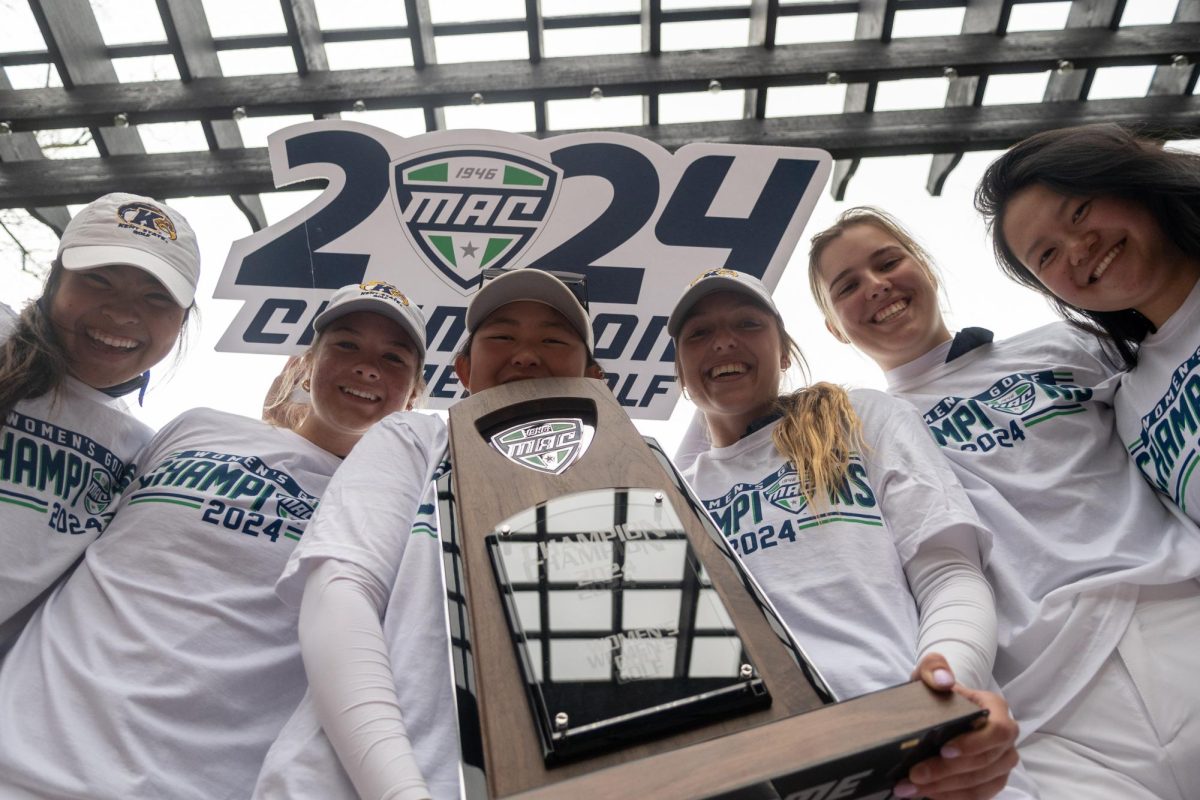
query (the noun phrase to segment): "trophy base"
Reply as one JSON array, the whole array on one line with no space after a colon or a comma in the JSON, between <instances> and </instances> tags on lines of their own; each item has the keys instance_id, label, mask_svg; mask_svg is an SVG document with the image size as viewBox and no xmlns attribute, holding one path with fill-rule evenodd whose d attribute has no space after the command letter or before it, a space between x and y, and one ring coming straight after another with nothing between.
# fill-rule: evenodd
<instances>
[{"instance_id":1,"label":"trophy base","mask_svg":"<svg viewBox=\"0 0 1200 800\"><path fill-rule=\"evenodd\" d=\"M688 800L695 798L758 800L777 797L783 800L884 800L915 763L935 755L946 741L970 729L986 712L960 696L938 694L914 682L757 727L509 796L521 800L586 797L590 800L623 800L631 796L652 797L656 800Z\"/></svg>"}]
</instances>

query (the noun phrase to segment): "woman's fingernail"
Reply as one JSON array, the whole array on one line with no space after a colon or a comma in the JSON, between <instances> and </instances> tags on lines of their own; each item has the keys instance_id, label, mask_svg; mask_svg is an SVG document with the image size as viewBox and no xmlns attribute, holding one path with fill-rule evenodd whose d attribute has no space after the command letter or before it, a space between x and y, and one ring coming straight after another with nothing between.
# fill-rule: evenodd
<instances>
[{"instance_id":1,"label":"woman's fingernail","mask_svg":"<svg viewBox=\"0 0 1200 800\"><path fill-rule=\"evenodd\" d=\"M916 795L917 791L916 787L907 781L902 781L894 787L892 792L894 796L904 798L913 797Z\"/></svg>"},{"instance_id":2,"label":"woman's fingernail","mask_svg":"<svg viewBox=\"0 0 1200 800\"><path fill-rule=\"evenodd\" d=\"M957 747L950 745L946 745L941 749L940 754L943 758L949 759L953 759L957 758L961 755L961 751Z\"/></svg>"},{"instance_id":3,"label":"woman's fingernail","mask_svg":"<svg viewBox=\"0 0 1200 800\"><path fill-rule=\"evenodd\" d=\"M953 686L955 682L953 675L949 670L943 668L935 669L932 675L934 683L940 687L949 688Z\"/></svg>"}]
</instances>

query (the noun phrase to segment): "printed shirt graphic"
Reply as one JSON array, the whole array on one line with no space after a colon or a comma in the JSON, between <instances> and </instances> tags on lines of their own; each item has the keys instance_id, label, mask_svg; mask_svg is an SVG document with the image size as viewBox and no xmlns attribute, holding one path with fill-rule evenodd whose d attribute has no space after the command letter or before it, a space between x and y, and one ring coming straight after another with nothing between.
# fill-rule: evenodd
<instances>
[{"instance_id":1,"label":"printed shirt graphic","mask_svg":"<svg viewBox=\"0 0 1200 800\"><path fill-rule=\"evenodd\" d=\"M32 610L26 607L68 570L108 524L136 453L149 439L153 431L129 415L124 404L68 377L61 392L18 402L0 427L0 653L4 653Z\"/></svg>"},{"instance_id":2,"label":"printed shirt graphic","mask_svg":"<svg viewBox=\"0 0 1200 800\"><path fill-rule=\"evenodd\" d=\"M370 596L389 598L380 610L399 704L417 763L435 800L459 798L459 751L442 564L443 544L439 537L438 491L434 481L448 470L445 424L435 416L411 412L390 415L371 429L355 447L328 486L319 512L291 557L276 588L286 603L298 607L308 575L322 560L333 559L358 567L371 582ZM253 796L256 800L355 800L358 796L321 727L310 695L306 695L267 753Z\"/></svg>"},{"instance_id":3,"label":"printed shirt graphic","mask_svg":"<svg viewBox=\"0 0 1200 800\"><path fill-rule=\"evenodd\" d=\"M1200 479L1195 472L1200 459L1200 281L1183 304L1156 333L1151 334L1141 343L1138 365L1123 377L1115 400L1119 430L1130 455L1148 482L1195 521L1200 522Z\"/></svg>"},{"instance_id":4,"label":"printed shirt graphic","mask_svg":"<svg viewBox=\"0 0 1200 800\"><path fill-rule=\"evenodd\" d=\"M887 374L890 392L914 404L959 476L985 525L995 533L995 549L984 569L995 590L999 623L996 676L1025 730L1031 731L1079 692L1123 635L1136 599L1137 585L1179 582L1200 573L1200 537L1159 502L1132 465L1116 431L1112 405L1117 373L1095 338L1060 322L973 350L945 364L948 343Z\"/></svg>"},{"instance_id":5,"label":"printed shirt graphic","mask_svg":"<svg viewBox=\"0 0 1200 800\"><path fill-rule=\"evenodd\" d=\"M274 595L274 583L340 460L288 430L217 411L198 408L167 424L141 454L142 467L129 485L105 534L88 549L81 565L34 616L0 672L0 741L0 795L8 796L11 783L35 788L38 795L181 799L248 796L265 752L306 686L295 629L297 615ZM57 742L50 751L37 742Z\"/></svg>"},{"instance_id":6,"label":"printed shirt graphic","mask_svg":"<svg viewBox=\"0 0 1200 800\"><path fill-rule=\"evenodd\" d=\"M863 423L866 452L852 457L848 475L824 505L815 509L805 502L793 467L778 453L771 438L776 422L725 448L713 448L699 455L684 473L713 518L841 700L907 681L916 659L919 619L902 567L924 541L952 527L966 525L977 531L981 553L988 550L988 538L952 473L941 458L911 408L878 392L859 390L851 393L852 404Z\"/></svg>"}]
</instances>

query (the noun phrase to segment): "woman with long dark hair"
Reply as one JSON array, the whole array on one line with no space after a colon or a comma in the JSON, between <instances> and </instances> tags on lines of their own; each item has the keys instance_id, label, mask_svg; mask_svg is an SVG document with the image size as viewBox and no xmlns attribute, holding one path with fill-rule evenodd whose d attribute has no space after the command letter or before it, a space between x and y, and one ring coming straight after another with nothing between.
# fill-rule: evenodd
<instances>
[{"instance_id":1,"label":"woman with long dark hair","mask_svg":"<svg viewBox=\"0 0 1200 800\"><path fill-rule=\"evenodd\" d=\"M154 432L132 416L122 396L144 389L151 367L163 360L178 342L192 309L201 260L195 236L182 214L152 198L116 193L101 197L81 210L66 227L41 295L15 317L7 306L0 306L0 655L10 646L43 595L70 568L107 525L136 454Z\"/></svg>"},{"instance_id":2,"label":"woman with long dark hair","mask_svg":"<svg viewBox=\"0 0 1200 800\"><path fill-rule=\"evenodd\" d=\"M1049 296L1063 315L1100 329L1119 348L1128 371L1116 396L1117 422L1123 441L1148 482L1195 520L1200 521L1200 479L1193 480L1194 466L1200 455L1200 220L1200 154L1170 149L1113 124L1048 131L1019 143L989 166L977 191L977 206L991 220L994 246L1005 270L1020 282Z\"/></svg>"},{"instance_id":3,"label":"woman with long dark hair","mask_svg":"<svg viewBox=\"0 0 1200 800\"><path fill-rule=\"evenodd\" d=\"M317 339L293 367L310 400L286 428L211 409L191 409L163 427L140 453L139 465L104 535L87 550L80 565L36 612L0 667L0 792L4 798L86 797L98 800L248 798L267 749L305 691L306 679L296 632L297 612L279 601L272 588L325 494L326 483L368 428L377 423L401 433L393 455L413 479L388 491L388 504L412 519L436 462L429 450L444 440L444 424L430 415L401 413L420 395L426 324L416 304L391 285L376 281L341 288L313 323Z\"/></svg>"}]
</instances>

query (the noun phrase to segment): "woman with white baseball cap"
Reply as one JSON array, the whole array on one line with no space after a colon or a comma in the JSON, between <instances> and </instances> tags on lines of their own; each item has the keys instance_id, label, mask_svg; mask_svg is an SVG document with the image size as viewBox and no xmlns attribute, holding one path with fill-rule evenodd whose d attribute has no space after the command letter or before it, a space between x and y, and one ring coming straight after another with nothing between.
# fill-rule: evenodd
<instances>
[{"instance_id":1,"label":"woman with white baseball cap","mask_svg":"<svg viewBox=\"0 0 1200 800\"><path fill-rule=\"evenodd\" d=\"M703 273L682 293L666 325L676 345L676 374L700 410L703 424L692 427L684 475L732 547L759 582L840 699L847 699L917 678L942 691L955 691L992 712L985 727L948 741L939 756L918 764L894 790L895 796L942 798L988 797L1029 798L1025 789L1003 788L1017 760L1014 744L1018 730L999 694L964 687L988 687L995 649L996 609L979 564L991 547L991 533L981 524L964 491L911 407L880 392L816 383L791 393L779 393L784 371L805 362L765 285L753 276L724 268Z\"/></svg>"},{"instance_id":2,"label":"woman with white baseball cap","mask_svg":"<svg viewBox=\"0 0 1200 800\"><path fill-rule=\"evenodd\" d=\"M452 510L454 490L444 436L437 483L414 487L415 475L397 455L402 438L383 424L365 436L331 482L323 507L289 562L277 587L282 598L301 605L300 635L311 688L267 756L253 797L272 800L380 798L460 798L462 760L451 659L462 667L471 655L451 642L446 603L463 603L456 582L462 574ZM496 272L471 299L466 314L467 339L454 363L465 388L476 393L507 382L546 377L600 377L602 373L592 357L593 333L587 310L574 290L582 292L582 277L527 268ZM415 524L390 499L401 488L406 497L414 488L426 490ZM457 566L444 569L444 556Z\"/></svg>"},{"instance_id":3,"label":"woman with white baseball cap","mask_svg":"<svg viewBox=\"0 0 1200 800\"><path fill-rule=\"evenodd\" d=\"M18 315L0 303L0 552L0 655L11 645L43 593L68 570L108 523L131 460L154 432L131 415L122 396L145 388L149 368L163 359L175 345L190 314L201 262L195 236L182 214L152 198L116 193L103 196L82 209L67 225L40 297Z\"/></svg>"},{"instance_id":4,"label":"woman with white baseball cap","mask_svg":"<svg viewBox=\"0 0 1200 800\"><path fill-rule=\"evenodd\" d=\"M249 797L266 751L305 692L306 680L296 633L297 611L278 601L273 587L320 501L325 503L328 480L369 427L380 422L395 434L393 455L415 476L386 493L386 505L411 520L444 443L443 424L434 416L406 413L420 393L426 325L418 306L389 283L372 282L340 288L313 324L317 339L295 366L311 400L292 429L209 409L192 409L164 427L141 452L138 467L105 534L88 549L78 569L40 606L0 669L0 797L54 797L190 799Z\"/></svg>"}]
</instances>

